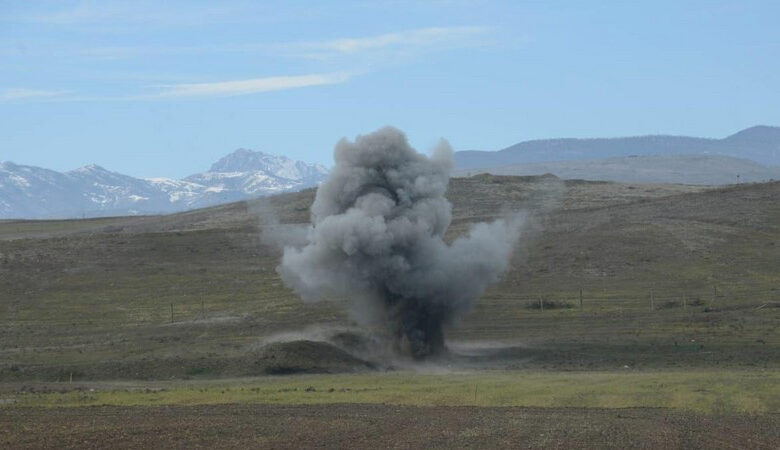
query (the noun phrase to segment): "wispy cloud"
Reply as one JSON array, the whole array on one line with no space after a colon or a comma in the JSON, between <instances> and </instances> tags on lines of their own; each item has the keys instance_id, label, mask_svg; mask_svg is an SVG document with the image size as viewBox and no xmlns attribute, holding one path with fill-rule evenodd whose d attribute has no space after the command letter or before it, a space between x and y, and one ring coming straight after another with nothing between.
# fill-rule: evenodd
<instances>
[{"instance_id":1,"label":"wispy cloud","mask_svg":"<svg viewBox=\"0 0 780 450\"><path fill-rule=\"evenodd\" d=\"M450 27L429 27L361 37L296 42L219 44L176 46L117 46L82 48L76 51L75 55L111 59L155 55L191 55L215 53L249 53L302 58L325 59L332 57L353 56L369 53L380 53L388 51L403 51L409 53L452 49L484 44L495 28L479 26L454 26Z\"/></svg>"},{"instance_id":2,"label":"wispy cloud","mask_svg":"<svg viewBox=\"0 0 780 450\"><path fill-rule=\"evenodd\" d=\"M144 97L146 98L172 98L218 96L234 96L315 86L343 83L350 79L352 75L347 73L333 73L329 74L315 74L288 76L282 76L204 83L190 83L154 86L163 90L159 92Z\"/></svg>"},{"instance_id":3,"label":"wispy cloud","mask_svg":"<svg viewBox=\"0 0 780 450\"><path fill-rule=\"evenodd\" d=\"M115 95L111 96L101 95L76 94L71 91L58 91L18 88L0 90L0 102L42 100L73 102L118 101L129 101L186 98L223 97L256 94L260 93L343 83L354 77L357 73L338 72L340 73L329 73L267 77L239 80L222 81L199 83L186 83L146 86L157 91L149 94L132 95Z\"/></svg>"},{"instance_id":4,"label":"wispy cloud","mask_svg":"<svg viewBox=\"0 0 780 450\"><path fill-rule=\"evenodd\" d=\"M354 54L360 52L382 50L389 48L425 48L458 47L473 43L475 38L486 35L494 29L489 27L475 26L456 26L452 27L430 27L356 38L342 38L330 40L283 44L278 46L283 49L323 56L330 54Z\"/></svg>"},{"instance_id":5,"label":"wispy cloud","mask_svg":"<svg viewBox=\"0 0 780 450\"><path fill-rule=\"evenodd\" d=\"M64 101L100 101L166 99L245 95L323 85L345 83L358 74L364 74L420 59L424 55L447 50L489 45L494 28L481 26L448 26L423 28L359 37L280 43L262 43L216 44L185 46L127 46L82 48L76 51L77 56L110 59L130 58L153 55L198 55L204 53L220 53L237 52L274 57L313 59L319 61L322 71L303 75L277 76L227 81L160 84L145 87L153 89L144 94L137 94L117 92L114 96L93 95L88 92L75 93L63 91L28 89L10 89L0 92L0 101L49 98ZM336 67L344 69L337 72L328 72ZM199 79L188 78L193 82Z\"/></svg>"},{"instance_id":6,"label":"wispy cloud","mask_svg":"<svg viewBox=\"0 0 780 450\"><path fill-rule=\"evenodd\" d=\"M0 101L7 101L22 100L51 98L60 97L69 93L69 91L65 91L59 90L60 91L23 88L10 88L8 89L0 90Z\"/></svg>"}]
</instances>

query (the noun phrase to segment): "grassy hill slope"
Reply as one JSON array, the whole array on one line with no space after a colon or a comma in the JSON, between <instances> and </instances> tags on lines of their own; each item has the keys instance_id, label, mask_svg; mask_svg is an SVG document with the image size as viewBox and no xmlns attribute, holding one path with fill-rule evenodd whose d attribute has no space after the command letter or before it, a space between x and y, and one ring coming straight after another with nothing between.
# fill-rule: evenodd
<instances>
[{"instance_id":1,"label":"grassy hill slope","mask_svg":"<svg viewBox=\"0 0 780 450\"><path fill-rule=\"evenodd\" d=\"M503 366L560 369L754 366L778 368L780 344L776 339L780 318L780 182L711 189L676 185L640 185L560 180L554 177L501 177L484 175L453 181L448 195L454 206L449 240L466 231L471 223L523 210L528 216L525 238L504 281L490 290L468 317L447 332L452 345L490 346L497 341L516 345ZM313 190L248 203L244 202L168 216L113 218L67 221L0 221L0 379L102 379L230 376L256 373L255 354L265 337L285 332L352 323L344 303L303 304L277 277L278 251L262 243L260 230L271 214L288 223L306 223Z\"/></svg>"}]
</instances>

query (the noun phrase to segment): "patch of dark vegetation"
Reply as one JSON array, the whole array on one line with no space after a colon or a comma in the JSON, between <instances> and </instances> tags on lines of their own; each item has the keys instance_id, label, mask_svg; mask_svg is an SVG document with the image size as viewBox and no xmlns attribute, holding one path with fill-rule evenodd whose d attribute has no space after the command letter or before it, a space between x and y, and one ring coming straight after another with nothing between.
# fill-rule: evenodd
<instances>
[{"instance_id":1,"label":"patch of dark vegetation","mask_svg":"<svg viewBox=\"0 0 780 450\"><path fill-rule=\"evenodd\" d=\"M187 368L186 374L190 376L193 376L202 375L208 372L207 368L203 367L192 367L188 369Z\"/></svg>"},{"instance_id":2,"label":"patch of dark vegetation","mask_svg":"<svg viewBox=\"0 0 780 450\"><path fill-rule=\"evenodd\" d=\"M496 184L530 183L553 179L557 180L559 178L553 174L549 173L538 175L495 175L488 173L482 173L471 177L471 178L477 181Z\"/></svg>"},{"instance_id":3,"label":"patch of dark vegetation","mask_svg":"<svg viewBox=\"0 0 780 450\"><path fill-rule=\"evenodd\" d=\"M574 307L574 305L568 302L547 300L543 300L541 301L531 301L526 304L527 309L545 310L550 309L569 309Z\"/></svg>"},{"instance_id":4,"label":"patch of dark vegetation","mask_svg":"<svg viewBox=\"0 0 780 450\"><path fill-rule=\"evenodd\" d=\"M354 372L375 368L372 364L356 357L335 345L325 342L306 340L298 340L296 341L272 343L264 347L256 358L255 363L262 373L273 375L282 375L302 373L333 373Z\"/></svg>"},{"instance_id":5,"label":"patch of dark vegetation","mask_svg":"<svg viewBox=\"0 0 780 450\"><path fill-rule=\"evenodd\" d=\"M705 302L698 298L693 299L679 300L671 300L663 302L657 305L657 309L667 309L682 308L704 306Z\"/></svg>"},{"instance_id":6,"label":"patch of dark vegetation","mask_svg":"<svg viewBox=\"0 0 780 450\"><path fill-rule=\"evenodd\" d=\"M573 179L565 179L564 182L566 186L589 185L602 185L613 184L612 182L606 181L595 180ZM628 189L636 189L632 186L629 186Z\"/></svg>"}]
</instances>

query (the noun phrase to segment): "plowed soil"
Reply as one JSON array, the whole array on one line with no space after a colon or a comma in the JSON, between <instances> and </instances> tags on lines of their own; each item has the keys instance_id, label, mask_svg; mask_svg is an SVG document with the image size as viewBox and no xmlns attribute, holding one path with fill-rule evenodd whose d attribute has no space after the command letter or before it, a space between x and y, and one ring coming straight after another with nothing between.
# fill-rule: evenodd
<instances>
[{"instance_id":1,"label":"plowed soil","mask_svg":"<svg viewBox=\"0 0 780 450\"><path fill-rule=\"evenodd\" d=\"M780 417L775 415L757 416L713 416L658 409L566 409L447 407L418 407L346 404L314 406L252 405L59 408L18 408L0 409L0 448L373 448L514 448L719 449L775 449L780 447Z\"/></svg>"}]
</instances>

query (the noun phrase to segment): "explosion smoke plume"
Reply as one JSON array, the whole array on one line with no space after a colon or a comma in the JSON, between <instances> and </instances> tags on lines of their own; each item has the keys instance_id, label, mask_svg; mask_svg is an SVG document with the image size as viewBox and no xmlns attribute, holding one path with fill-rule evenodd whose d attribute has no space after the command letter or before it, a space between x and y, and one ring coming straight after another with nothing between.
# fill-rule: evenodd
<instances>
[{"instance_id":1,"label":"explosion smoke plume","mask_svg":"<svg viewBox=\"0 0 780 450\"><path fill-rule=\"evenodd\" d=\"M312 210L312 227L303 246L285 248L279 271L285 283L292 288L307 302L333 298L349 298L355 303L379 312L380 318L391 326L399 351L420 359L444 350L443 325L469 310L488 285L497 281L506 268L520 232L519 220L498 220L474 225L469 234L448 245L442 238L451 222L451 205L445 197L452 165L452 149L443 141L430 158L415 152L401 131L388 127L350 141L343 139L336 145L335 166L328 179L318 188Z\"/></svg>"}]
</instances>

